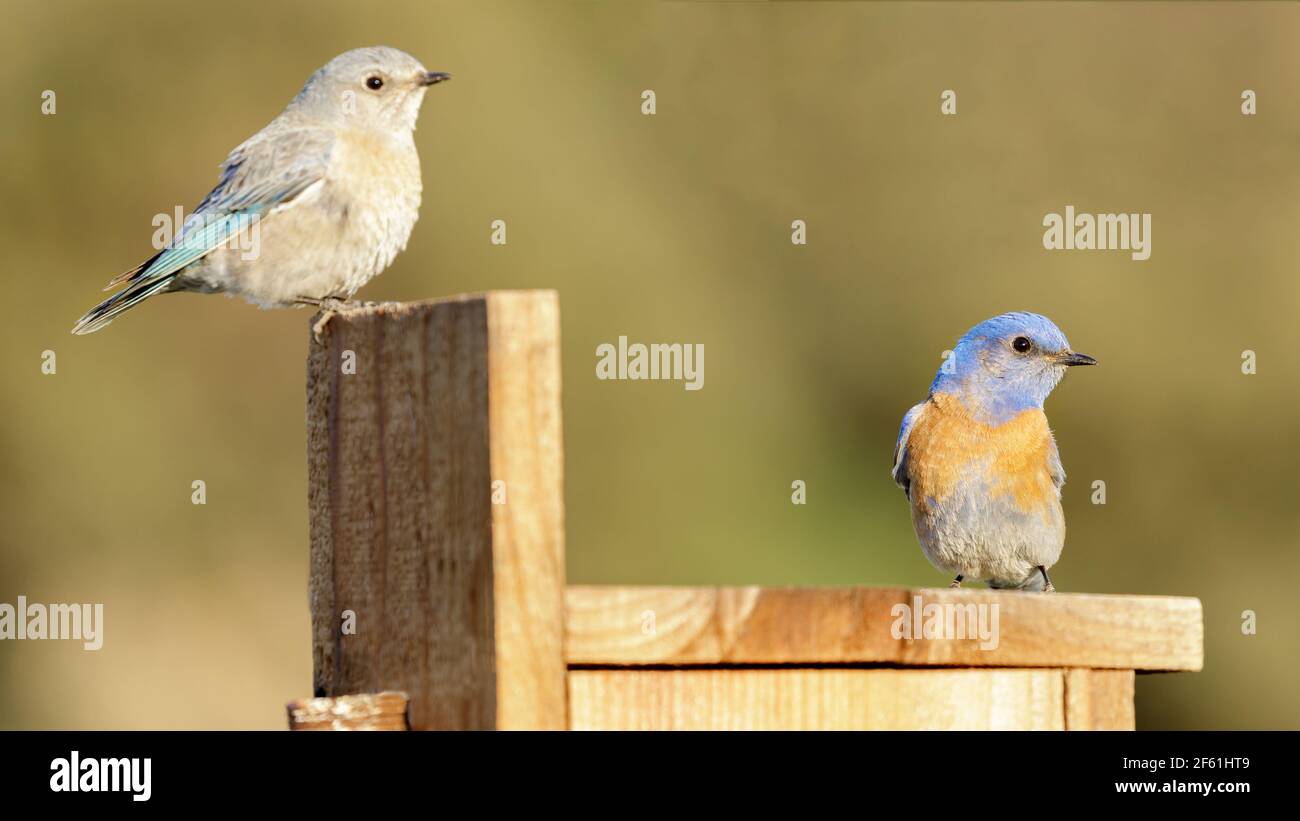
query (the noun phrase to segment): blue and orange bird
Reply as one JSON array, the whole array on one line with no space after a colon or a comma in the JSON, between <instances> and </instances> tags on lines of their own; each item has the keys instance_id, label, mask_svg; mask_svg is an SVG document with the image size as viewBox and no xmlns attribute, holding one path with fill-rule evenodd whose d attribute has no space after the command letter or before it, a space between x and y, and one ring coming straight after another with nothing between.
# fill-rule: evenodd
<instances>
[{"instance_id":1,"label":"blue and orange bird","mask_svg":"<svg viewBox=\"0 0 1300 821\"><path fill-rule=\"evenodd\" d=\"M950 586L959 588L964 578L986 580L991 588L1054 591L1048 572L1061 555L1066 527L1059 493L1066 476L1042 405L1070 366L1096 364L1096 359L1072 350L1064 334L1046 316L1014 311L987 320L967 331L938 371L926 400L912 407L903 418L894 453L892 476L908 495L914 527L926 558L939 570L957 575Z\"/></svg>"}]
</instances>

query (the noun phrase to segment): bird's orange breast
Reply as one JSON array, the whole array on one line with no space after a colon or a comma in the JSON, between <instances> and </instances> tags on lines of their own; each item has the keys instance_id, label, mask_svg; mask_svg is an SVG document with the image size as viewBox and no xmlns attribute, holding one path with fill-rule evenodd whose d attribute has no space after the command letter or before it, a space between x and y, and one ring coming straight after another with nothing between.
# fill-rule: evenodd
<instances>
[{"instance_id":1,"label":"bird's orange breast","mask_svg":"<svg viewBox=\"0 0 1300 821\"><path fill-rule=\"evenodd\" d=\"M1026 410L1001 425L993 426L977 421L957 398L949 394L933 394L925 410L916 420L907 441L911 499L922 512L932 501L940 503L969 482L980 482L990 497L1008 497L1025 513L1043 510L1050 501L1059 499L1059 491L1053 481L1050 463L1053 439L1042 409Z\"/></svg>"}]
</instances>

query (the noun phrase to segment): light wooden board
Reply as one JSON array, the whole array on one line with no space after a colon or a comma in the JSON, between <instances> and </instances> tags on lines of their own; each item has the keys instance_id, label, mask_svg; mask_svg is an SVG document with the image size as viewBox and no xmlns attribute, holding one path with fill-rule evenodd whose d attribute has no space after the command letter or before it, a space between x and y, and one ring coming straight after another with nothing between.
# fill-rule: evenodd
<instances>
[{"instance_id":1,"label":"light wooden board","mask_svg":"<svg viewBox=\"0 0 1300 821\"><path fill-rule=\"evenodd\" d=\"M1129 670L1097 670L1076 668L1064 670L1066 730L1135 730L1134 684L1135 674Z\"/></svg>"},{"instance_id":2,"label":"light wooden board","mask_svg":"<svg viewBox=\"0 0 1300 821\"><path fill-rule=\"evenodd\" d=\"M1004 591L894 588L821 588L570 586L566 593L567 655L569 665L878 664L895 666L1076 667L1153 671L1200 670L1203 656L1202 609L1197 598L1027 593ZM928 606L962 605L962 615L984 613L989 627L996 605L998 646L985 650L979 638L895 638L894 626L902 614L900 604L924 615ZM986 606L973 611L965 605Z\"/></svg>"},{"instance_id":3,"label":"light wooden board","mask_svg":"<svg viewBox=\"0 0 1300 821\"><path fill-rule=\"evenodd\" d=\"M375 694L361 694L328 698L316 698L293 701L288 704L289 728L293 730L326 731L355 730L388 731L401 731L409 729L407 718L407 708L408 700L406 694L397 692L387 692Z\"/></svg>"},{"instance_id":4,"label":"light wooden board","mask_svg":"<svg viewBox=\"0 0 1300 821\"><path fill-rule=\"evenodd\" d=\"M412 728L560 728L564 727L562 459L560 445L558 306L554 292L522 292L353 309L337 314L325 325L322 342L311 342L308 363L308 460L311 549L310 575L315 693L326 696L385 690L408 692ZM492 482L505 481L506 504L492 504ZM348 612L355 614L355 635L341 630ZM355 373L343 368L355 356Z\"/></svg>"},{"instance_id":5,"label":"light wooden board","mask_svg":"<svg viewBox=\"0 0 1300 821\"><path fill-rule=\"evenodd\" d=\"M588 730L796 730L1025 729L1058 730L1065 728L1063 671L1052 669L981 670L813 669L691 669L675 670L570 670L569 677L571 727Z\"/></svg>"},{"instance_id":6,"label":"light wooden board","mask_svg":"<svg viewBox=\"0 0 1300 821\"><path fill-rule=\"evenodd\" d=\"M564 701L565 672L563 615L565 582L564 516L559 317L558 294L547 292L493 292L488 295L488 365L492 479L500 482L504 503L491 505L494 561L495 635L498 686L498 727L517 729L564 729L567 724Z\"/></svg>"}]
</instances>

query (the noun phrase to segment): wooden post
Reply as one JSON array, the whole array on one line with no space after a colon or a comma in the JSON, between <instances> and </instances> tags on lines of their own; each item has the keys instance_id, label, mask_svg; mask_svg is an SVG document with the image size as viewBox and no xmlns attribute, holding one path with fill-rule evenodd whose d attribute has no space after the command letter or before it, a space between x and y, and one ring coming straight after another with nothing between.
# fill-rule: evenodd
<instances>
[{"instance_id":1,"label":"wooden post","mask_svg":"<svg viewBox=\"0 0 1300 821\"><path fill-rule=\"evenodd\" d=\"M567 724L564 637L564 544L558 300L554 291L493 293L410 304L391 304L340 311L324 325L320 340L309 343L307 402L314 689L317 697L395 690L408 692L411 729L565 728Z\"/></svg>"}]
</instances>

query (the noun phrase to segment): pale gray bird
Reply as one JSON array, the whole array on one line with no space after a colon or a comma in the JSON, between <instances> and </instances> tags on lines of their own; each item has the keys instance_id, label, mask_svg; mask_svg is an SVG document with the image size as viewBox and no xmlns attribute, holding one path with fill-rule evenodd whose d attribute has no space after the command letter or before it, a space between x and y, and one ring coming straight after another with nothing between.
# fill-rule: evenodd
<instances>
[{"instance_id":1,"label":"pale gray bird","mask_svg":"<svg viewBox=\"0 0 1300 821\"><path fill-rule=\"evenodd\" d=\"M88 312L72 329L76 335L103 329L119 314L157 293L184 291L236 295L264 308L309 304L334 309L387 267L406 245L418 215L422 189L420 168L413 133L427 87L450 78L448 74L428 71L416 58L391 47L374 47L346 51L315 72L281 114L259 132L233 150L221 167L221 178L169 245L151 259L111 280L109 288L125 283L126 287Z\"/></svg>"}]
</instances>

